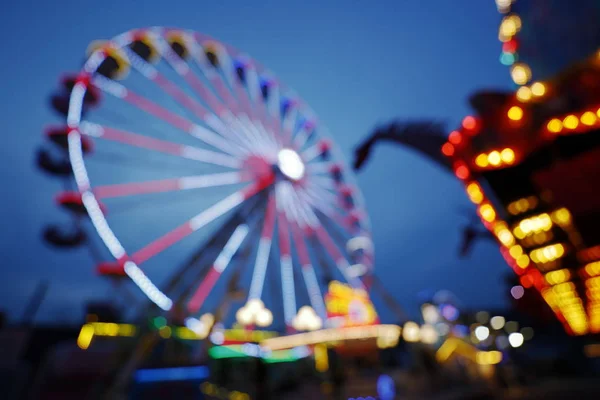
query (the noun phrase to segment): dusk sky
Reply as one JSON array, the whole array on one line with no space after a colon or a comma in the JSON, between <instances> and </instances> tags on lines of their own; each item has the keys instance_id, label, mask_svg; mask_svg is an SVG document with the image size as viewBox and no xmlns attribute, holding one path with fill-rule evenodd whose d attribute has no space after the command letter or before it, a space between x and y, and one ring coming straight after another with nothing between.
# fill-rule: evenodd
<instances>
[{"instance_id":1,"label":"dusk sky","mask_svg":"<svg viewBox=\"0 0 600 400\"><path fill-rule=\"evenodd\" d=\"M0 93L3 140L0 150L0 175L5 185L0 236L2 263L0 275L0 306L16 321L39 281L50 280L50 288L37 319L41 321L77 321L82 315L84 301L111 297L110 286L96 276L94 263L87 250L55 250L43 242L41 232L47 223L67 222L67 215L55 206L54 195L62 189L60 182L35 169L35 152L43 142L43 126L61 121L50 108L48 100L63 74L79 69L89 42L98 39L106 39L132 28L158 25L178 27L204 32L247 53L274 72L315 110L350 162L354 148L377 125L394 119L435 118L446 122L451 130L470 112L466 98L476 90L484 88L511 89L507 68L499 63L498 25L500 18L493 1L417 1L389 0L373 2L333 1L186 1L170 2L150 0L142 2L71 0L52 2L24 0L2 4L4 61L0 66L3 84ZM395 146L380 145L358 177L371 219L375 247L376 273L410 315L416 315L419 292L447 289L455 293L464 306L473 309L505 306L508 293L501 277L510 272L493 242L478 242L467 259L457 258L462 228L468 221L462 209L473 208L458 180L409 150ZM391 319L389 312L382 311L383 321Z\"/></svg>"}]
</instances>

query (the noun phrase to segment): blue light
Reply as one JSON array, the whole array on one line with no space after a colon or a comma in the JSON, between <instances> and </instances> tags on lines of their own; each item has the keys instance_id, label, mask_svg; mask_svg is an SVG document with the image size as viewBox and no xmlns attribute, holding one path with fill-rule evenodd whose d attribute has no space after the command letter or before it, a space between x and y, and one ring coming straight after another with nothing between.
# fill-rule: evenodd
<instances>
[{"instance_id":1,"label":"blue light","mask_svg":"<svg viewBox=\"0 0 600 400\"><path fill-rule=\"evenodd\" d=\"M391 400L395 398L396 392L395 388L395 384L393 380L390 376L386 375L380 375L377 382L377 391L379 396L381 400Z\"/></svg>"},{"instance_id":2,"label":"blue light","mask_svg":"<svg viewBox=\"0 0 600 400\"><path fill-rule=\"evenodd\" d=\"M500 62L504 65L509 66L515 63L516 59L514 54L513 53L503 52L500 57Z\"/></svg>"},{"instance_id":3,"label":"blue light","mask_svg":"<svg viewBox=\"0 0 600 400\"><path fill-rule=\"evenodd\" d=\"M193 367L181 367L173 368L151 369L145 369L136 371L135 375L135 379L137 383L148 382L176 381L197 380L206 379L209 375L208 367L204 366L195 366Z\"/></svg>"}]
</instances>

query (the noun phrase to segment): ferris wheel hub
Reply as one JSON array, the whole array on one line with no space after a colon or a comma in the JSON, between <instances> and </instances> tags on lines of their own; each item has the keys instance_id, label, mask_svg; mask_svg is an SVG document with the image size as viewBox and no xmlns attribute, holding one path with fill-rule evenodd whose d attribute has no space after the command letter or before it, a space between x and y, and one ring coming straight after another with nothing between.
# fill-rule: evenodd
<instances>
[{"instance_id":1,"label":"ferris wheel hub","mask_svg":"<svg viewBox=\"0 0 600 400\"><path fill-rule=\"evenodd\" d=\"M281 172L288 178L294 180L300 180L304 176L305 170L305 166L300 156L297 152L293 150L288 148L284 148L279 151L278 156L278 162L277 164Z\"/></svg>"}]
</instances>

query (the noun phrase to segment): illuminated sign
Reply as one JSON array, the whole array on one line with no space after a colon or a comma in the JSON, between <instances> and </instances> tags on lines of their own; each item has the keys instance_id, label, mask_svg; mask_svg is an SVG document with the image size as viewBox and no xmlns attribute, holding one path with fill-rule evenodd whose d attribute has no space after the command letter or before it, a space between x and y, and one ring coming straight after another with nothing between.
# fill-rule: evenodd
<instances>
[{"instance_id":1,"label":"illuminated sign","mask_svg":"<svg viewBox=\"0 0 600 400\"><path fill-rule=\"evenodd\" d=\"M337 281L330 282L328 293L325 296L325 302L327 311L328 323L336 327L349 326L356 326L376 324L379 322L377 314L367 292L362 289L356 289Z\"/></svg>"}]
</instances>

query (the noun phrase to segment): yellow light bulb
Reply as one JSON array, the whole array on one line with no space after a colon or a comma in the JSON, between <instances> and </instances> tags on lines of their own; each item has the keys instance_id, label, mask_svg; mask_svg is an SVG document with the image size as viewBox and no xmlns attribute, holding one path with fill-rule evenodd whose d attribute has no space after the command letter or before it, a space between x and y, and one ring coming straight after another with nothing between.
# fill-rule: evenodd
<instances>
[{"instance_id":1,"label":"yellow light bulb","mask_svg":"<svg viewBox=\"0 0 600 400\"><path fill-rule=\"evenodd\" d=\"M522 119L523 115L523 111L522 107L514 106L509 109L507 114L509 119L510 119L514 121L518 121Z\"/></svg>"},{"instance_id":2,"label":"yellow light bulb","mask_svg":"<svg viewBox=\"0 0 600 400\"><path fill-rule=\"evenodd\" d=\"M596 115L593 112L587 111L580 118L581 123L585 125L590 126L594 125L596 123L597 119Z\"/></svg>"},{"instance_id":3,"label":"yellow light bulb","mask_svg":"<svg viewBox=\"0 0 600 400\"><path fill-rule=\"evenodd\" d=\"M517 90L516 95L517 99L522 102L526 102L530 100L532 96L532 93L531 89L525 86L522 86Z\"/></svg>"},{"instance_id":4,"label":"yellow light bulb","mask_svg":"<svg viewBox=\"0 0 600 400\"><path fill-rule=\"evenodd\" d=\"M547 125L547 128L549 132L554 133L559 133L563 128L563 124L561 120L555 118L555 119L550 120Z\"/></svg>"},{"instance_id":5,"label":"yellow light bulb","mask_svg":"<svg viewBox=\"0 0 600 400\"><path fill-rule=\"evenodd\" d=\"M497 151L492 151L488 156L488 160L490 164L494 166L498 166L501 162L501 157L499 152Z\"/></svg>"},{"instance_id":6,"label":"yellow light bulb","mask_svg":"<svg viewBox=\"0 0 600 400\"><path fill-rule=\"evenodd\" d=\"M536 82L531 85L531 91L534 96L539 97L543 96L546 92L546 87L543 83L539 82Z\"/></svg>"},{"instance_id":7,"label":"yellow light bulb","mask_svg":"<svg viewBox=\"0 0 600 400\"><path fill-rule=\"evenodd\" d=\"M578 118L574 115L568 115L563 121L563 126L568 129L576 129L579 123L579 122Z\"/></svg>"},{"instance_id":8,"label":"yellow light bulb","mask_svg":"<svg viewBox=\"0 0 600 400\"><path fill-rule=\"evenodd\" d=\"M488 166L488 156L485 154L481 154L476 157L475 162L477 166L484 168Z\"/></svg>"},{"instance_id":9,"label":"yellow light bulb","mask_svg":"<svg viewBox=\"0 0 600 400\"><path fill-rule=\"evenodd\" d=\"M513 150L509 148L505 148L501 153L501 157L502 161L508 164L512 164L513 163L515 159L515 155Z\"/></svg>"},{"instance_id":10,"label":"yellow light bulb","mask_svg":"<svg viewBox=\"0 0 600 400\"><path fill-rule=\"evenodd\" d=\"M531 70L528 65L522 63L518 63L513 65L511 69L511 76L514 82L519 85L523 85L527 83L531 78Z\"/></svg>"}]
</instances>

